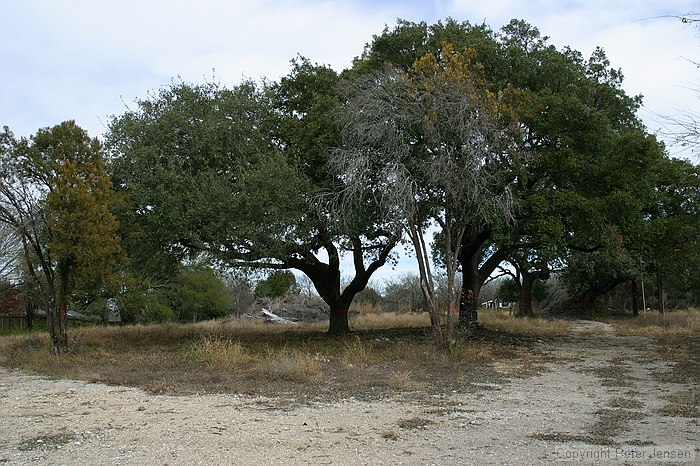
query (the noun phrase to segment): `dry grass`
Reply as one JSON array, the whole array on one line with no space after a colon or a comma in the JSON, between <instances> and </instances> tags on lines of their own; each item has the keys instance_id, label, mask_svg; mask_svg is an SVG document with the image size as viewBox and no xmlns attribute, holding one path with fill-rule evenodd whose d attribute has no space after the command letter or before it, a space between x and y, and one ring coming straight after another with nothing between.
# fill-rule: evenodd
<instances>
[{"instance_id":1,"label":"dry grass","mask_svg":"<svg viewBox=\"0 0 700 466\"><path fill-rule=\"evenodd\" d=\"M663 397L668 403L658 410L662 415L678 417L700 418L700 393L698 393L696 389L687 389L680 392Z\"/></svg>"},{"instance_id":2,"label":"dry grass","mask_svg":"<svg viewBox=\"0 0 700 466\"><path fill-rule=\"evenodd\" d=\"M700 335L700 309L691 308L686 310L679 310L666 313L662 315L655 312L647 312L646 316L641 315L633 319L617 320L613 322L617 333L628 336L652 336L665 338L670 344L681 340L688 336L696 336Z\"/></svg>"},{"instance_id":3,"label":"dry grass","mask_svg":"<svg viewBox=\"0 0 700 466\"><path fill-rule=\"evenodd\" d=\"M392 375L391 380L391 387L397 390L403 390L407 389L413 385L412 376L412 371L408 370L406 371L398 372Z\"/></svg>"},{"instance_id":4,"label":"dry grass","mask_svg":"<svg viewBox=\"0 0 700 466\"><path fill-rule=\"evenodd\" d=\"M399 390L409 393L420 391L445 392L456 389L467 380L478 380L493 376L493 361L505 359L516 367L519 361L531 357L527 338L501 330L495 331L487 327L459 334L457 341L448 352L435 346L427 314L366 314L353 317L350 323L355 332L348 336L330 337L324 334L328 323L288 326L247 319L186 324L170 324L109 327L85 327L69 330L70 352L60 358L50 354L48 337L44 332L0 337L0 364L50 376L144 387L154 393L184 394L210 392L233 392L307 399L331 396L370 398ZM540 319L528 324L527 332L535 332L539 325L543 332L551 332L551 323ZM522 320L499 319L497 327L517 329Z\"/></svg>"},{"instance_id":5,"label":"dry grass","mask_svg":"<svg viewBox=\"0 0 700 466\"><path fill-rule=\"evenodd\" d=\"M182 356L185 361L197 365L201 365L218 370L227 371L232 371L244 367L251 361L251 357L246 352L243 346L239 341L235 341L209 336L203 336L200 340L194 341L183 350Z\"/></svg>"},{"instance_id":6,"label":"dry grass","mask_svg":"<svg viewBox=\"0 0 700 466\"><path fill-rule=\"evenodd\" d=\"M373 312L369 313L361 313L350 317L350 324L353 329L360 330L364 330L390 328L401 328L406 327L410 328L421 327L425 327L430 325L429 317L427 313L384 313Z\"/></svg>"},{"instance_id":7,"label":"dry grass","mask_svg":"<svg viewBox=\"0 0 700 466\"><path fill-rule=\"evenodd\" d=\"M503 311L495 310L482 310L479 314L479 320L484 326L502 331L530 335L551 336L568 334L571 329L569 322L565 320L526 317L522 318L515 317Z\"/></svg>"}]
</instances>

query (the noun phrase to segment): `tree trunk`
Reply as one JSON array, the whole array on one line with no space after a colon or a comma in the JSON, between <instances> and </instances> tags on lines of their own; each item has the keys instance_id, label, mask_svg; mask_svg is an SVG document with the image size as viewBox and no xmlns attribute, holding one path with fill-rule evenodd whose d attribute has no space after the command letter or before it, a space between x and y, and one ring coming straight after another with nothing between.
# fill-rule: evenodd
<instances>
[{"instance_id":1,"label":"tree trunk","mask_svg":"<svg viewBox=\"0 0 700 466\"><path fill-rule=\"evenodd\" d=\"M664 314L665 312L664 286L663 281L663 273L662 266L657 263L656 271L657 285L657 293L658 309L660 314Z\"/></svg>"},{"instance_id":2,"label":"tree trunk","mask_svg":"<svg viewBox=\"0 0 700 466\"><path fill-rule=\"evenodd\" d=\"M34 324L36 305L35 301L27 292L25 298L24 296L25 317L28 329L33 330Z\"/></svg>"},{"instance_id":3,"label":"tree trunk","mask_svg":"<svg viewBox=\"0 0 700 466\"><path fill-rule=\"evenodd\" d=\"M534 317L534 313L532 304L533 298L533 288L536 278L534 274L526 273L522 273L522 283L520 289L520 297L518 307L517 317Z\"/></svg>"},{"instance_id":4,"label":"tree trunk","mask_svg":"<svg viewBox=\"0 0 700 466\"><path fill-rule=\"evenodd\" d=\"M59 287L56 305L53 306L48 312L48 323L52 346L52 350L55 354L59 355L67 352L68 348L67 326L68 288L68 266L59 264L58 268L59 276Z\"/></svg>"},{"instance_id":5,"label":"tree trunk","mask_svg":"<svg viewBox=\"0 0 700 466\"><path fill-rule=\"evenodd\" d=\"M633 317L637 317L639 314L639 305L638 300L637 285L636 280L632 280L631 282L632 290L632 299Z\"/></svg>"},{"instance_id":6,"label":"tree trunk","mask_svg":"<svg viewBox=\"0 0 700 466\"><path fill-rule=\"evenodd\" d=\"M330 320L329 324L328 335L338 335L350 333L350 330L348 316L348 306L340 305L332 305L330 309L329 320Z\"/></svg>"},{"instance_id":7,"label":"tree trunk","mask_svg":"<svg viewBox=\"0 0 700 466\"><path fill-rule=\"evenodd\" d=\"M51 348L53 353L58 355L66 353L68 348L68 341L66 325L66 309L50 309L47 315L47 322L49 329L51 341Z\"/></svg>"},{"instance_id":8,"label":"tree trunk","mask_svg":"<svg viewBox=\"0 0 700 466\"><path fill-rule=\"evenodd\" d=\"M595 306L595 301L599 295L596 290L589 290L584 293L582 300L583 310L584 314L589 315L593 314Z\"/></svg>"},{"instance_id":9,"label":"tree trunk","mask_svg":"<svg viewBox=\"0 0 700 466\"><path fill-rule=\"evenodd\" d=\"M462 262L462 286L459 305L459 318L458 325L463 326L474 326L478 324L478 294L480 291L480 280L478 267L473 259Z\"/></svg>"}]
</instances>

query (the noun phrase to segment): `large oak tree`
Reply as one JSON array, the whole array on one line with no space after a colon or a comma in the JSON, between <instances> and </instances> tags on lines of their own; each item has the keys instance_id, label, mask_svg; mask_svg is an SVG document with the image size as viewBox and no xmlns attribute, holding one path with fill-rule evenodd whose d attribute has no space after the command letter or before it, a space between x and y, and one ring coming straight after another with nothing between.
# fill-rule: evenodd
<instances>
[{"instance_id":1,"label":"large oak tree","mask_svg":"<svg viewBox=\"0 0 700 466\"><path fill-rule=\"evenodd\" d=\"M334 94L338 76L332 70L301 59L295 63L292 73L278 84L262 86L247 82L229 89L215 84L198 85L178 84L137 102L137 108L113 119L108 136L118 187L129 194L140 239L162 254L180 256L204 253L226 265L300 270L310 278L319 294L330 307L329 333L349 332L348 310L354 296L365 288L372 274L386 262L400 236L375 220L371 203L353 223L342 223L328 213L326 204L340 184L324 170L327 155L336 133L329 111L338 102ZM347 286L341 288L341 261L344 252L351 255L355 273Z\"/></svg>"}]
</instances>

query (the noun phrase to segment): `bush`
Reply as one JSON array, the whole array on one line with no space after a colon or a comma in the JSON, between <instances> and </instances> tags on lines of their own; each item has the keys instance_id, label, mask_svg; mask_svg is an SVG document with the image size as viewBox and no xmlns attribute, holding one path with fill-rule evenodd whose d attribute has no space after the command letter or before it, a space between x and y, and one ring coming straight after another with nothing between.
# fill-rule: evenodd
<instances>
[{"instance_id":1,"label":"bush","mask_svg":"<svg viewBox=\"0 0 700 466\"><path fill-rule=\"evenodd\" d=\"M288 271L277 271L272 273L265 279L260 281L255 288L255 295L259 298L280 298L290 292L298 293L298 289L296 285L296 278L292 272Z\"/></svg>"},{"instance_id":2,"label":"bush","mask_svg":"<svg viewBox=\"0 0 700 466\"><path fill-rule=\"evenodd\" d=\"M116 303L122 323L148 323L152 322L161 323L175 320L175 312L167 304L167 296L163 293L157 290L142 290L136 289L123 294L116 298Z\"/></svg>"},{"instance_id":3,"label":"bush","mask_svg":"<svg viewBox=\"0 0 700 466\"><path fill-rule=\"evenodd\" d=\"M230 312L233 299L231 292L226 287L224 283L211 268L201 267L191 267L182 269L176 278L174 286L170 293L170 300L173 308L176 312L179 321L193 321L205 320L226 315Z\"/></svg>"}]
</instances>

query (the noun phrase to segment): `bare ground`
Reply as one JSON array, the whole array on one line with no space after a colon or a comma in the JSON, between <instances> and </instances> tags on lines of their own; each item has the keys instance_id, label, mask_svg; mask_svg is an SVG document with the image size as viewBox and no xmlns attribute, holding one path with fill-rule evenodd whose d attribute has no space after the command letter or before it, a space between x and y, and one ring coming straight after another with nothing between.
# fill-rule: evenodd
<instances>
[{"instance_id":1,"label":"bare ground","mask_svg":"<svg viewBox=\"0 0 700 466\"><path fill-rule=\"evenodd\" d=\"M154 395L136 388L66 380L51 380L0 367L0 464L484 464L550 464L573 459L585 464L614 461L633 464L635 459L647 459L655 447L662 452L690 452L671 461L695 463L700 436L696 372L684 370L698 361L680 349L675 355L661 350L651 338L616 336L607 324L578 320L571 335L534 343L535 351L546 356L528 372L501 361L488 371L493 377L465 380L461 390L433 392L423 384L373 398L357 397L297 401L288 397L233 395Z\"/></svg>"}]
</instances>

